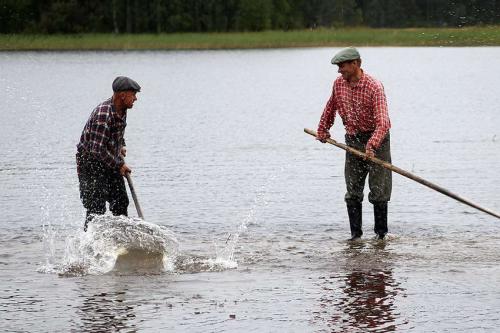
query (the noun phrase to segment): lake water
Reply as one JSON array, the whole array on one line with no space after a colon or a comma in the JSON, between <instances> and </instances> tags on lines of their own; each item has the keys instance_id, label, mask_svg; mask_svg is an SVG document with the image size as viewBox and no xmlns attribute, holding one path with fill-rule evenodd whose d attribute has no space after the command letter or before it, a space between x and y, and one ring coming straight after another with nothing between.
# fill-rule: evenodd
<instances>
[{"instance_id":1,"label":"lake water","mask_svg":"<svg viewBox=\"0 0 500 333\"><path fill-rule=\"evenodd\" d=\"M357 245L348 244L349 230L344 202L343 150L321 144L303 132L304 127L315 129L337 73L330 60L335 48L301 49L235 51L0 53L1 122L0 127L0 326L2 332L99 332L106 331L247 332L480 332L500 330L500 221L395 174L389 217L390 234L386 242L372 240L372 206L364 201L364 240ZM364 70L384 82L390 107L393 163L494 211L500 211L500 144L499 95L500 48L361 48ZM84 211L80 203L74 162L75 146L88 115L97 104L111 96L111 83L116 75L128 75L139 82L143 89L129 114L127 130L128 160L146 221L162 229L160 238L175 250L162 272L112 270L103 263L72 270L87 259L81 245L92 246L103 233L97 230L83 234ZM137 223L137 219L120 219L103 218L110 225ZM332 130L333 137L343 142L343 129L339 121ZM132 201L128 213L137 216Z\"/></svg>"}]
</instances>

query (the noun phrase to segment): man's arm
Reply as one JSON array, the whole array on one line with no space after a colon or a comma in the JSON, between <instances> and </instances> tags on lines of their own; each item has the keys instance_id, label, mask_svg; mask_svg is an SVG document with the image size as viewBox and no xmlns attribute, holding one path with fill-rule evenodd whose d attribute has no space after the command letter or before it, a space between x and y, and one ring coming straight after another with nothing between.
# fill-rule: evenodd
<instances>
[{"instance_id":1,"label":"man's arm","mask_svg":"<svg viewBox=\"0 0 500 333\"><path fill-rule=\"evenodd\" d=\"M332 93L325 107L322 115L319 122L317 132L317 140L318 140L324 143L330 136L329 130L333 125L335 118L336 111L335 110L335 100L334 89L332 89Z\"/></svg>"},{"instance_id":2,"label":"man's arm","mask_svg":"<svg viewBox=\"0 0 500 333\"><path fill-rule=\"evenodd\" d=\"M378 149L389 130L391 126L389 117L388 113L388 109L386 97L382 84L379 84L373 95L373 107L376 126L374 131L366 146L366 153L369 154L373 157L374 155L374 150Z\"/></svg>"},{"instance_id":3,"label":"man's arm","mask_svg":"<svg viewBox=\"0 0 500 333\"><path fill-rule=\"evenodd\" d=\"M124 165L124 161L122 157L117 157L110 153L107 148L107 144L110 139L110 127L108 123L110 119L110 115L107 109L101 109L95 116L91 125L89 129L89 133L90 151L95 155L109 167L114 170L118 170Z\"/></svg>"}]
</instances>

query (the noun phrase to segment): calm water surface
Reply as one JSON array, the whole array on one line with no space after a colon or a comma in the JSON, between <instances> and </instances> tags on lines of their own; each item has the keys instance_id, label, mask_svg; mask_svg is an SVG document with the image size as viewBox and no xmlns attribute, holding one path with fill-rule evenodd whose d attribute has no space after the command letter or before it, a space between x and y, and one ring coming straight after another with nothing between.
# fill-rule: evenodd
<instances>
[{"instance_id":1,"label":"calm water surface","mask_svg":"<svg viewBox=\"0 0 500 333\"><path fill-rule=\"evenodd\" d=\"M381 243L372 240L372 206L364 202L364 239L360 244L348 245L348 222L344 205L343 152L332 146L322 145L301 131L306 127L315 129L337 72L329 62L336 49L175 52L0 53L0 89L2 93L0 133L0 328L8 332L99 332L103 331L258 332L471 332L500 330L500 221L395 174L389 219L390 239ZM393 125L391 136L394 164L496 211L500 211L500 147L499 94L500 48L361 48L364 70L384 82ZM116 75L129 75L143 86L134 110L129 111L127 133L128 159L146 220L174 233L179 248L163 272L136 271L130 272L83 269L74 263L84 263L82 244L94 244L99 233L82 234L84 212L80 204L74 161L75 147L86 119L97 104L111 96L111 82ZM343 142L343 128L338 122L331 131L335 138ZM130 215L137 216L131 203Z\"/></svg>"}]
</instances>

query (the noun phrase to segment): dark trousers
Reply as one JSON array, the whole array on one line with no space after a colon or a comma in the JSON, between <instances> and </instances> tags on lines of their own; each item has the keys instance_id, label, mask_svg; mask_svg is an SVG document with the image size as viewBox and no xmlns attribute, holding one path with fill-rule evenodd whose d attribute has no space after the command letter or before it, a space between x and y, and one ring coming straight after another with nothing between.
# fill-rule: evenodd
<instances>
[{"instance_id":1,"label":"dark trousers","mask_svg":"<svg viewBox=\"0 0 500 333\"><path fill-rule=\"evenodd\" d=\"M113 215L128 215L127 210L129 202L124 180L118 171L109 168L102 162L85 153L77 153L76 158L80 192L80 197L84 207L87 211L87 219L85 225L85 230L92 214L104 214L106 210L106 202L109 202L109 208Z\"/></svg>"},{"instance_id":2,"label":"dark trousers","mask_svg":"<svg viewBox=\"0 0 500 333\"><path fill-rule=\"evenodd\" d=\"M347 191L345 198L349 217L351 232L351 237L356 238L362 236L362 203L364 195L364 188L367 175L370 192L368 196L369 201L374 205L374 221L375 219L374 232L382 239L388 231L387 222L387 203L390 199L392 190L392 175L391 171L379 165L358 157L350 153L346 152L345 171L345 179ZM367 143L373 133L361 133L356 135L345 135L347 145L360 151L365 152ZM381 145L375 152L375 156L380 159L391 163L390 142L390 136L388 132Z\"/></svg>"},{"instance_id":3,"label":"dark trousers","mask_svg":"<svg viewBox=\"0 0 500 333\"><path fill-rule=\"evenodd\" d=\"M392 175L391 171L378 165L346 152L345 170L344 171L347 191L345 197L346 202L354 201L359 202L363 201L364 194L363 193L367 175L370 192L368 198L371 203L387 202L390 200L392 189ZM366 144L373 133L362 133L355 135L345 135L346 145L365 153ZM388 132L381 145L375 152L375 157L391 163L390 142L390 136Z\"/></svg>"}]
</instances>

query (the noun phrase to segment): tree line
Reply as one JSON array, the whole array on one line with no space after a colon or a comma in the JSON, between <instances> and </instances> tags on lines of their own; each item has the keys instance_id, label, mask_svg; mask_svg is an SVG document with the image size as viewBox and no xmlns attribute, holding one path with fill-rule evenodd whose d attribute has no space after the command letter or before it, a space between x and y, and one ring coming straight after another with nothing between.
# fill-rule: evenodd
<instances>
[{"instance_id":1,"label":"tree line","mask_svg":"<svg viewBox=\"0 0 500 333\"><path fill-rule=\"evenodd\" d=\"M494 25L500 23L500 0L141 0L0 0L0 33L154 33L187 32L214 32L311 29L322 27L352 27L356 26L381 27L458 27L470 25Z\"/></svg>"}]
</instances>

